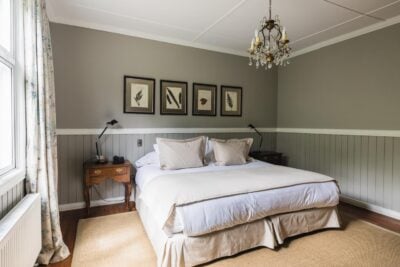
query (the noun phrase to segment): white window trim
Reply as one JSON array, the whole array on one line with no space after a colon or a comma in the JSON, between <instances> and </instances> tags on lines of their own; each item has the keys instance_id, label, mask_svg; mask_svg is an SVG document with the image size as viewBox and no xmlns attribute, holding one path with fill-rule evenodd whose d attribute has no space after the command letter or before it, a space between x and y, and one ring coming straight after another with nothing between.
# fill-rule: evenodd
<instances>
[{"instance_id":1,"label":"white window trim","mask_svg":"<svg viewBox=\"0 0 400 267\"><path fill-rule=\"evenodd\" d=\"M5 173L0 176L0 196L21 182L26 176L25 149L26 145L25 122L25 105L24 72L24 47L23 42L24 38L23 33L23 24L22 13L23 11L22 0L14 0L11 7L13 11L11 24L13 28L12 33L12 39L11 52L14 57L10 60L9 56L4 56L5 52L0 49L0 55L13 64L13 74L14 122L14 168Z\"/></svg>"}]
</instances>

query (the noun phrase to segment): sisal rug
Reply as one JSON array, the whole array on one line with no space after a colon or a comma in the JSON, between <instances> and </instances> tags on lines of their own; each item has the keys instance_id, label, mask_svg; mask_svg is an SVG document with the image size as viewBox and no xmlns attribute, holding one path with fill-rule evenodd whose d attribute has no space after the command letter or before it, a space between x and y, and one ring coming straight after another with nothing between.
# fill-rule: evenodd
<instances>
[{"instance_id":1,"label":"sisal rug","mask_svg":"<svg viewBox=\"0 0 400 267\"><path fill-rule=\"evenodd\" d=\"M357 219L349 217L344 217L344 230L328 230L306 235L288 240L284 246L277 250L273 250L266 248L255 249L235 256L216 261L207 265L214 267L237 266L308 266L378 266L383 267L400 266L400 235ZM73 254L72 267L106 267L110 266L123 267L127 266L138 267L156 266L156 257L136 211L106 216L80 220Z\"/></svg>"}]
</instances>

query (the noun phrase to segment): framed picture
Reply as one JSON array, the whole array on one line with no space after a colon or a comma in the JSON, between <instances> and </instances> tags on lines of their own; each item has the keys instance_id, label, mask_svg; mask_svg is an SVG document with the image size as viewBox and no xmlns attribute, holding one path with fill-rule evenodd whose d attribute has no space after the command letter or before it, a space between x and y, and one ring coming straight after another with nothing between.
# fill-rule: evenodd
<instances>
[{"instance_id":1,"label":"framed picture","mask_svg":"<svg viewBox=\"0 0 400 267\"><path fill-rule=\"evenodd\" d=\"M124 76L124 113L155 114L155 79L138 77L128 76Z\"/></svg>"},{"instance_id":2,"label":"framed picture","mask_svg":"<svg viewBox=\"0 0 400 267\"><path fill-rule=\"evenodd\" d=\"M187 86L188 86L187 82L160 80L161 95L160 93L161 99L161 105L160 114L165 115L187 115Z\"/></svg>"},{"instance_id":3,"label":"framed picture","mask_svg":"<svg viewBox=\"0 0 400 267\"><path fill-rule=\"evenodd\" d=\"M216 105L217 87L216 85L193 83L193 98L192 115L207 116L216 116Z\"/></svg>"},{"instance_id":4,"label":"framed picture","mask_svg":"<svg viewBox=\"0 0 400 267\"><path fill-rule=\"evenodd\" d=\"M241 87L231 86L226 86L222 85L221 88L221 116L242 116L242 89Z\"/></svg>"}]
</instances>

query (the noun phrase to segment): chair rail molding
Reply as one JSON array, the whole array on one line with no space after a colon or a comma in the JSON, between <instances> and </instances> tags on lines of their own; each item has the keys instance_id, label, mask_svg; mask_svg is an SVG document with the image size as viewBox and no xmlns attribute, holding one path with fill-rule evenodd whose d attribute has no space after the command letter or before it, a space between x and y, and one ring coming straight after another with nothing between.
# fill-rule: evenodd
<instances>
[{"instance_id":1,"label":"chair rail molding","mask_svg":"<svg viewBox=\"0 0 400 267\"><path fill-rule=\"evenodd\" d=\"M261 127L257 129L264 133L292 133L315 134L345 135L366 136L400 137L400 130L389 130L367 129L338 129L316 128L289 128ZM111 129L106 133L111 135L120 134L150 134L173 133L252 133L253 129L242 127L244 128L191 128L187 127L185 128L123 128ZM103 130L99 128L59 128L55 131L57 135L97 135Z\"/></svg>"},{"instance_id":2,"label":"chair rail molding","mask_svg":"<svg viewBox=\"0 0 400 267\"><path fill-rule=\"evenodd\" d=\"M109 129L106 134L154 134L184 133L250 133L255 132L249 128L122 128L116 129ZM57 129L56 132L57 135L96 135L100 133L103 129L92 128L88 129L80 129ZM276 131L276 128L264 128L260 127L258 130L265 133L272 133Z\"/></svg>"},{"instance_id":3,"label":"chair rail molding","mask_svg":"<svg viewBox=\"0 0 400 267\"><path fill-rule=\"evenodd\" d=\"M366 129L342 129L312 128L275 128L275 132L280 133L294 133L313 134L317 134L340 135L345 135L366 136L371 136L394 137L400 137L400 130L388 130Z\"/></svg>"}]
</instances>

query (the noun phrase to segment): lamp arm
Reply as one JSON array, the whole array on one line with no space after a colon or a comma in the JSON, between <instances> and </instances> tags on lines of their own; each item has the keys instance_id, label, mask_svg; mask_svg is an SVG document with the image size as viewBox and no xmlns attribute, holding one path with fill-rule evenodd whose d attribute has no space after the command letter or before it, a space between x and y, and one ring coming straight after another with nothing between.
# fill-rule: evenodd
<instances>
[{"instance_id":1,"label":"lamp arm","mask_svg":"<svg viewBox=\"0 0 400 267\"><path fill-rule=\"evenodd\" d=\"M108 125L106 125L106 126L98 137L97 137L95 145L96 145L96 153L98 157L102 154L101 152L101 148L99 146L99 142L101 138L104 134L108 128Z\"/></svg>"},{"instance_id":2,"label":"lamp arm","mask_svg":"<svg viewBox=\"0 0 400 267\"><path fill-rule=\"evenodd\" d=\"M98 143L99 140L96 140L95 144L96 146L96 154L99 158L100 154Z\"/></svg>"},{"instance_id":3,"label":"lamp arm","mask_svg":"<svg viewBox=\"0 0 400 267\"><path fill-rule=\"evenodd\" d=\"M108 125L106 125L106 126L99 136L98 135L97 140L100 140L103 135L108 128Z\"/></svg>"},{"instance_id":4,"label":"lamp arm","mask_svg":"<svg viewBox=\"0 0 400 267\"><path fill-rule=\"evenodd\" d=\"M263 135L258 131L256 127L255 127L251 124L248 126L253 129L257 134L260 138L259 147L259 151L261 151L261 149L263 141Z\"/></svg>"},{"instance_id":5,"label":"lamp arm","mask_svg":"<svg viewBox=\"0 0 400 267\"><path fill-rule=\"evenodd\" d=\"M261 137L263 136L261 134L254 126L253 130Z\"/></svg>"}]
</instances>

